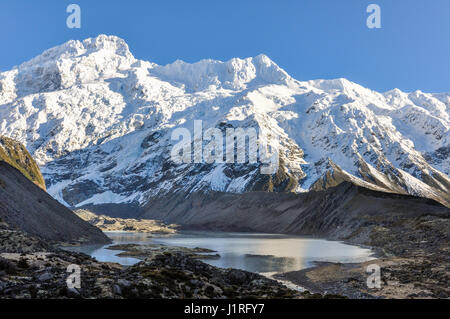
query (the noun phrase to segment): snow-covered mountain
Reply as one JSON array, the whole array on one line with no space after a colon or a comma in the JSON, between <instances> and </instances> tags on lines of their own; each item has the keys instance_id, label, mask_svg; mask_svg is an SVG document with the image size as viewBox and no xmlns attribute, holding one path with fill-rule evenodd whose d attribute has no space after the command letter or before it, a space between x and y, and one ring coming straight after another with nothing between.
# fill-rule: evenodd
<instances>
[{"instance_id":1,"label":"snow-covered mountain","mask_svg":"<svg viewBox=\"0 0 450 319\"><path fill-rule=\"evenodd\" d=\"M299 82L264 55L243 59L236 58L226 62L205 60L192 64L179 61L163 66L134 58L125 42L117 37L101 35L84 41L71 41L46 51L41 55L9 71L0 73L0 133L24 143L42 168L49 193L67 205L80 207L87 204L139 202L144 205L153 198L175 191L191 192L213 190L236 192L255 190L304 192L313 189L323 189L346 180L374 189L429 197L448 205L450 201L450 120L449 115L450 93L433 94L420 92L406 93L396 90L378 93L344 79ZM264 136L280 137L280 158L278 172L273 175L260 175L259 164L175 164L169 156L172 148L171 131L179 126L193 129L193 120L203 120L203 128L254 127Z\"/></svg>"}]
</instances>

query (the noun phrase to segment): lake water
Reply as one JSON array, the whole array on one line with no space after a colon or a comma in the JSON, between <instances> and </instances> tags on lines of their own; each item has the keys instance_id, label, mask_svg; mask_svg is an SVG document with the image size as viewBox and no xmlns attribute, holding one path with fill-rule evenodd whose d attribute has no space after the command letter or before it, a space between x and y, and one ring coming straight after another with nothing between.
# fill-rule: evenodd
<instances>
[{"instance_id":1,"label":"lake water","mask_svg":"<svg viewBox=\"0 0 450 319\"><path fill-rule=\"evenodd\" d=\"M215 250L221 257L217 259L203 261L212 265L224 268L236 268L259 273L277 273L303 269L312 266L314 261L325 261L346 263L351 262L363 262L371 259L372 250L350 245L339 242L286 235L270 234L193 231L191 232L183 231L173 235L151 235L143 233L115 232L106 232L107 236L111 238L115 244L133 243L144 244L152 243L193 248L198 247ZM131 265L140 261L138 259L115 256L121 251L105 249L106 246L84 246L71 249L88 254L100 261L115 262L125 265Z\"/></svg>"}]
</instances>

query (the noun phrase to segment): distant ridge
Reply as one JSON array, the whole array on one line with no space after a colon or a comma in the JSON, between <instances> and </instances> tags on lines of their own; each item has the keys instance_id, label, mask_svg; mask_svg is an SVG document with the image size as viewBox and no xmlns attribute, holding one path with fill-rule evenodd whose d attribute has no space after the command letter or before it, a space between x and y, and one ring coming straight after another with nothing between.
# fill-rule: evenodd
<instances>
[{"instance_id":1,"label":"distant ridge","mask_svg":"<svg viewBox=\"0 0 450 319\"><path fill-rule=\"evenodd\" d=\"M139 217L148 218L154 218L169 223L176 223L187 229L196 229L234 231L243 231L317 236L333 239L353 241L359 243L366 243L373 227L378 227L403 220L412 220L421 216L434 215L450 219L450 209L433 200L407 195L388 193L372 190L345 181L336 186L323 191L313 191L301 194L285 193L251 192L240 194L234 194L218 192L196 193L187 196L181 193L176 194L151 202L143 208Z\"/></svg>"}]
</instances>

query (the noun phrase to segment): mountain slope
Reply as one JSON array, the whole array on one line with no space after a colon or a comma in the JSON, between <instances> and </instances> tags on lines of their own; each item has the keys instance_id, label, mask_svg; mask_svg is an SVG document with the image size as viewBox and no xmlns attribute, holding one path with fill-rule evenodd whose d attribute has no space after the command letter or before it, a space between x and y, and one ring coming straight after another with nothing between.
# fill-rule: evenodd
<instances>
[{"instance_id":1,"label":"mountain slope","mask_svg":"<svg viewBox=\"0 0 450 319\"><path fill-rule=\"evenodd\" d=\"M0 161L0 220L7 223L10 228L22 230L32 235L45 239L60 242L106 243L110 240L97 228L82 220L71 211L55 200L39 187L31 182L18 170L5 162Z\"/></svg>"},{"instance_id":2,"label":"mountain slope","mask_svg":"<svg viewBox=\"0 0 450 319\"><path fill-rule=\"evenodd\" d=\"M48 50L41 55L9 71L0 74L0 133L23 142L41 166L50 194L70 207L104 203L136 203L142 206L163 196L180 191L187 193L218 191L237 193L250 191L301 192L333 186L345 180L373 189L432 198L446 205L450 203L449 111L450 94L406 93L396 90L380 94L343 79L300 82L291 77L265 55L227 61L204 60L191 64L180 61L164 66L135 59L123 39L102 35L85 41L72 41ZM203 120L203 129L215 127L225 131L226 127L258 129L262 146L269 146L278 137L280 157L278 171L272 175L260 174L261 164L175 164L169 156L175 141L171 140L171 134L175 128L185 127L193 132L193 120Z\"/></svg>"},{"instance_id":3,"label":"mountain slope","mask_svg":"<svg viewBox=\"0 0 450 319\"><path fill-rule=\"evenodd\" d=\"M352 240L359 243L365 243L374 227L383 227L383 225L394 225L402 220L413 220L418 217L430 215L448 219L450 215L450 209L432 200L407 195L393 194L370 190L345 181L324 191L313 191L301 194L285 193L250 192L242 194L234 194L217 192L185 194L173 194L165 198L161 198L143 207L141 217L148 218L155 218L170 223L175 222L186 228L232 231L245 231L320 236L333 239L341 239Z\"/></svg>"},{"instance_id":4,"label":"mountain slope","mask_svg":"<svg viewBox=\"0 0 450 319\"><path fill-rule=\"evenodd\" d=\"M34 160L24 146L20 143L4 136L0 136L0 161L4 161L17 169L24 175L33 182L44 190L46 190L45 182L39 168Z\"/></svg>"}]
</instances>

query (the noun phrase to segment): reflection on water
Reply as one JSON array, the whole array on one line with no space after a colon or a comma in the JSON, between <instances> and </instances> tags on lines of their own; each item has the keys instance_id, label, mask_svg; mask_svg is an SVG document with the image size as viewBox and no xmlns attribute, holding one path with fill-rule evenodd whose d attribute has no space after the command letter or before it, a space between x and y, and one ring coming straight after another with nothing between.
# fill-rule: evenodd
<instances>
[{"instance_id":1,"label":"reflection on water","mask_svg":"<svg viewBox=\"0 0 450 319\"><path fill-rule=\"evenodd\" d=\"M63 249L76 252L81 252L89 255L99 261L104 262L112 262L119 263L123 265L132 265L137 263L141 260L135 258L129 257L120 257L116 255L124 251L118 250L110 250L105 248L111 245L83 245L85 246L73 247L62 247ZM112 245L119 243L125 243L127 242L114 241ZM106 234L111 238L110 234Z\"/></svg>"},{"instance_id":2,"label":"reflection on water","mask_svg":"<svg viewBox=\"0 0 450 319\"><path fill-rule=\"evenodd\" d=\"M237 268L260 273L283 272L302 269L312 266L313 261L350 262L362 262L372 259L370 250L355 246L347 245L340 242L285 235L270 234L232 233L195 231L197 232L182 232L172 235L152 235L141 233L109 232L105 233L116 243L153 243L193 248L198 247L207 248L217 251L222 258L204 261L212 265L224 268ZM138 260L134 258L123 258L115 256L120 252L110 250L97 246L84 246L76 249L94 257L98 260L116 262L126 265L135 264Z\"/></svg>"}]
</instances>

